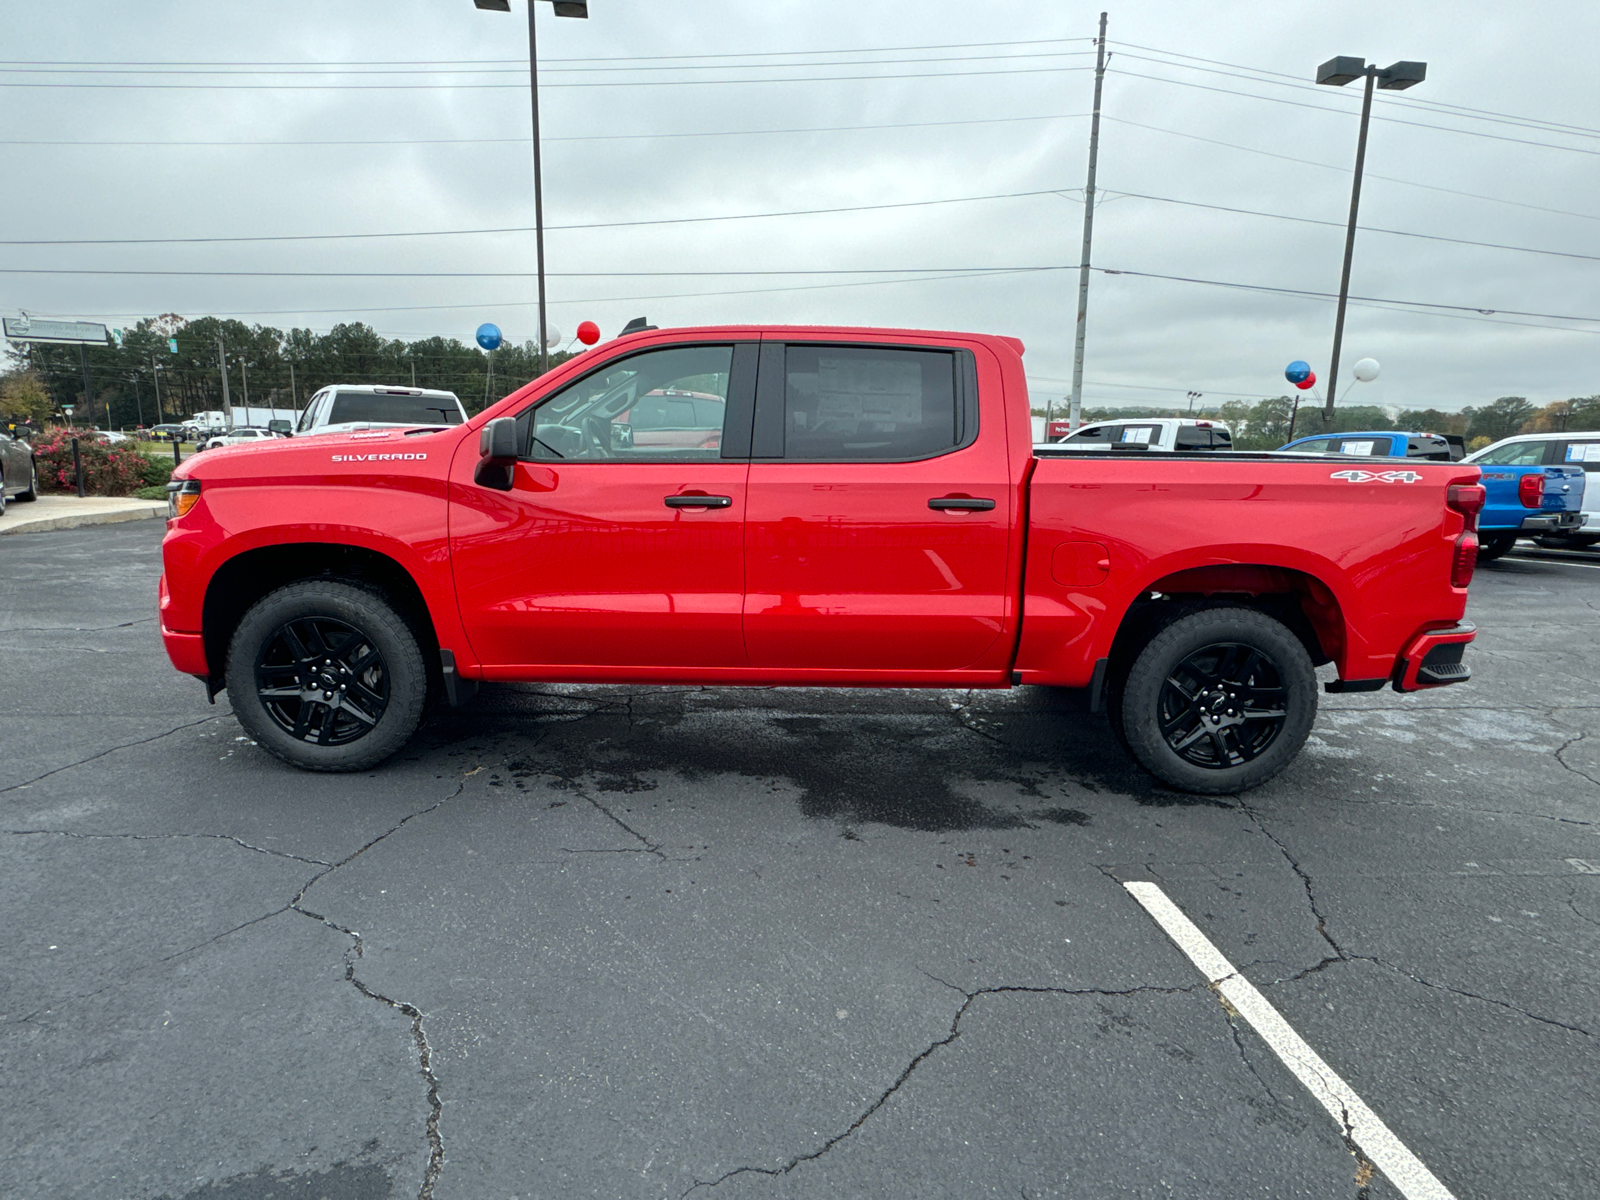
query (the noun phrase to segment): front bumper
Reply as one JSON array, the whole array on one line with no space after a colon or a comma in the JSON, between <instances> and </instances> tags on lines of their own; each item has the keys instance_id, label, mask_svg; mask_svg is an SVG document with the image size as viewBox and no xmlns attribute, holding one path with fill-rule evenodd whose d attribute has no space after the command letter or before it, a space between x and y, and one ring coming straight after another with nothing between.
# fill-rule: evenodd
<instances>
[{"instance_id":1,"label":"front bumper","mask_svg":"<svg viewBox=\"0 0 1600 1200\"><path fill-rule=\"evenodd\" d=\"M1403 650L1397 662L1393 680L1394 691L1408 692L1466 682L1471 679L1471 669L1462 661L1464 649L1476 636L1476 628L1472 623L1463 622L1451 628L1431 631L1419 635Z\"/></svg>"},{"instance_id":2,"label":"front bumper","mask_svg":"<svg viewBox=\"0 0 1600 1200\"><path fill-rule=\"evenodd\" d=\"M1587 515L1577 512L1563 512L1525 517L1520 526L1521 531L1542 533L1555 532L1569 533L1574 532L1585 524Z\"/></svg>"}]
</instances>

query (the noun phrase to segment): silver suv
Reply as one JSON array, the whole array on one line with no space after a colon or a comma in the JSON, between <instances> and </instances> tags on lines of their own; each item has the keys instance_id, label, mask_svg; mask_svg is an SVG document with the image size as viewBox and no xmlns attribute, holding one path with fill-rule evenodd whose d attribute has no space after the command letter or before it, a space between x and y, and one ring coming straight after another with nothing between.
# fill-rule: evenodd
<instances>
[{"instance_id":1,"label":"silver suv","mask_svg":"<svg viewBox=\"0 0 1600 1200\"><path fill-rule=\"evenodd\" d=\"M373 428L432 426L447 426L465 423L467 416L457 396L448 391L385 385L331 385L318 391L309 402L295 430L297 436Z\"/></svg>"}]
</instances>

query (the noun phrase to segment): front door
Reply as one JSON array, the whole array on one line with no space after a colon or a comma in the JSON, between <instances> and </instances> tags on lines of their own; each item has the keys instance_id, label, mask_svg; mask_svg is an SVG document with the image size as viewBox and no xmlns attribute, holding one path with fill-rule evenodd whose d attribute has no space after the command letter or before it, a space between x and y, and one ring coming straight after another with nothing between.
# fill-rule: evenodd
<instances>
[{"instance_id":1,"label":"front door","mask_svg":"<svg viewBox=\"0 0 1600 1200\"><path fill-rule=\"evenodd\" d=\"M763 344L746 525L745 639L751 666L803 670L950 671L975 665L998 639L1007 620L1007 562L1012 509L1006 441L998 400L983 416L999 426L978 437L979 406L972 352L889 346Z\"/></svg>"},{"instance_id":2,"label":"front door","mask_svg":"<svg viewBox=\"0 0 1600 1200\"><path fill-rule=\"evenodd\" d=\"M525 678L606 678L608 668L716 668L745 666L741 619L750 390L740 379L754 376L754 345L697 344L653 348L607 362L518 416L523 455L509 493L474 484L475 457L466 446L452 469L451 549L461 615L473 650L489 671ZM724 445L726 432L739 425L742 404L745 445Z\"/></svg>"}]
</instances>

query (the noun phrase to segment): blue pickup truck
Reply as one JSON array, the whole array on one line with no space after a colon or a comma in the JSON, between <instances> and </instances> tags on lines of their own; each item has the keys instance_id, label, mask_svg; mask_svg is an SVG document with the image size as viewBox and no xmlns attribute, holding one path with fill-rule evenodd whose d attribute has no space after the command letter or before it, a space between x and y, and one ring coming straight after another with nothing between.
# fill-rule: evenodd
<instances>
[{"instance_id":1,"label":"blue pickup truck","mask_svg":"<svg viewBox=\"0 0 1600 1200\"><path fill-rule=\"evenodd\" d=\"M1600 486L1594 499L1586 499L1586 473L1600 470L1600 432L1587 433L1524 434L1501 440L1468 456L1464 461L1479 465L1488 496L1479 520L1480 560L1494 559L1511 548L1518 537L1535 537L1542 546L1582 549L1600 540L1600 534L1585 531L1589 507L1600 503Z\"/></svg>"},{"instance_id":2,"label":"blue pickup truck","mask_svg":"<svg viewBox=\"0 0 1600 1200\"><path fill-rule=\"evenodd\" d=\"M1396 430L1379 431L1357 431L1301 437L1281 447L1279 451L1344 454L1369 457L1421 458L1436 461L1454 461L1464 456L1463 440L1458 436Z\"/></svg>"}]
</instances>

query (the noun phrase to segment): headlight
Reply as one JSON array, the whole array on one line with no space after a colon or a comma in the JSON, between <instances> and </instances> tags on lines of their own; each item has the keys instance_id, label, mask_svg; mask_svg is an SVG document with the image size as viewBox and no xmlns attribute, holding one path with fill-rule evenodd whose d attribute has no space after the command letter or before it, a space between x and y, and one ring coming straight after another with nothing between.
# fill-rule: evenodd
<instances>
[{"instance_id":1,"label":"headlight","mask_svg":"<svg viewBox=\"0 0 1600 1200\"><path fill-rule=\"evenodd\" d=\"M194 479L170 481L167 485L166 495L168 506L168 520L186 515L198 501L201 489L201 481Z\"/></svg>"}]
</instances>

